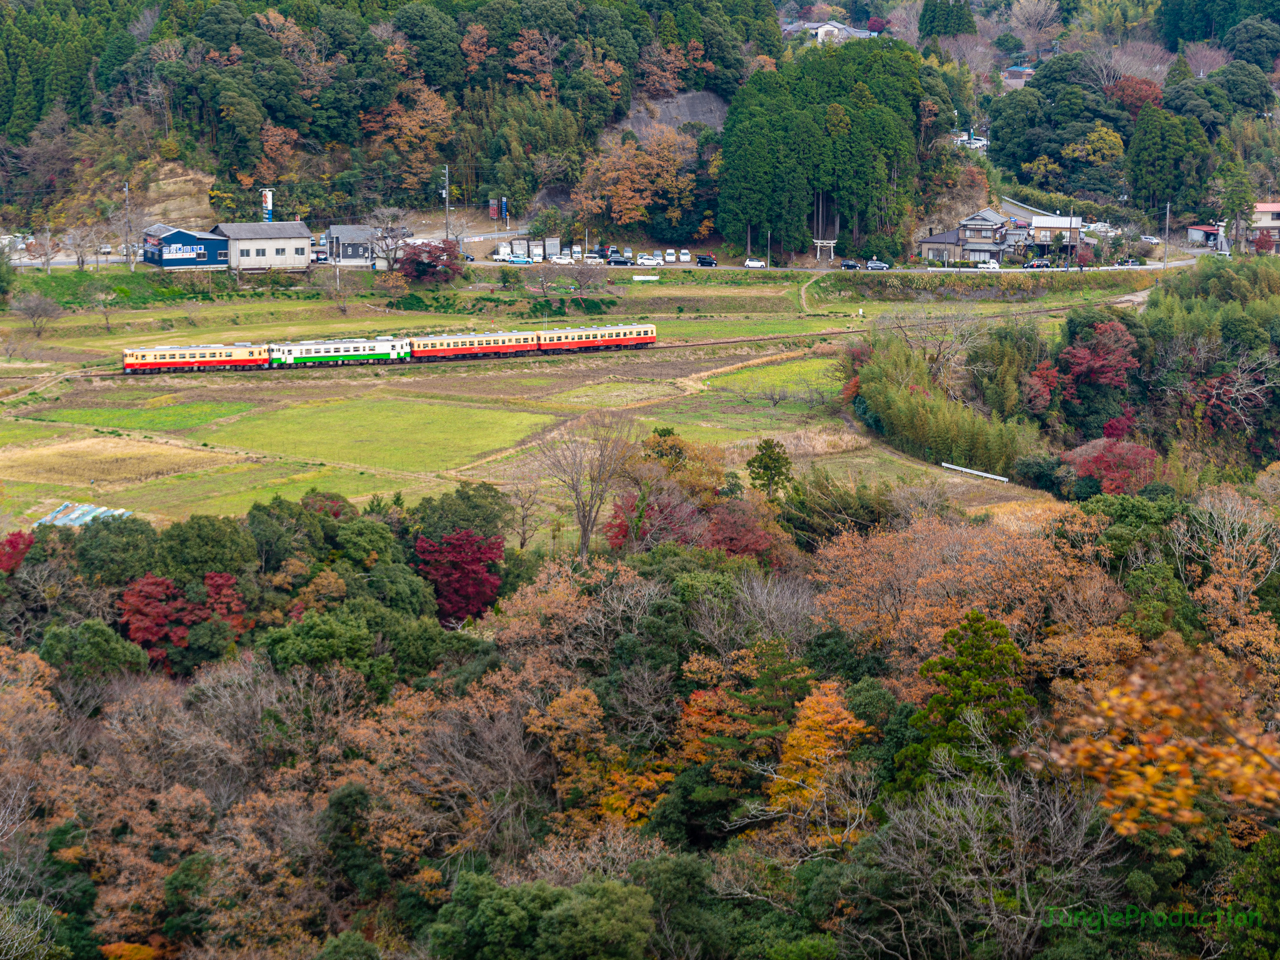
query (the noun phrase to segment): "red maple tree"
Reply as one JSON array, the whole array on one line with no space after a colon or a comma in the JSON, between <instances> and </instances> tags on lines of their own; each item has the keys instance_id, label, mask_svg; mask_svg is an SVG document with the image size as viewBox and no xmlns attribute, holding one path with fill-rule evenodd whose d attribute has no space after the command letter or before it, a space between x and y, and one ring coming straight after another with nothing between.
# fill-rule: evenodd
<instances>
[{"instance_id":1,"label":"red maple tree","mask_svg":"<svg viewBox=\"0 0 1280 960\"><path fill-rule=\"evenodd\" d=\"M1125 75L1116 83L1104 87L1104 91L1108 97L1117 101L1129 112L1132 118L1136 120L1143 106L1149 101L1158 109L1162 107L1163 97L1162 88L1152 80Z\"/></svg>"},{"instance_id":2,"label":"red maple tree","mask_svg":"<svg viewBox=\"0 0 1280 960\"><path fill-rule=\"evenodd\" d=\"M254 624L243 617L246 607L242 596L236 587L237 577L224 573L207 573L203 580L206 597L203 603L193 603L171 579L148 573L127 586L117 604L121 614L121 622L129 639L143 647L152 661L168 668L167 662L170 648L187 648L190 627L215 619L226 622L237 639Z\"/></svg>"},{"instance_id":3,"label":"red maple tree","mask_svg":"<svg viewBox=\"0 0 1280 960\"><path fill-rule=\"evenodd\" d=\"M35 539L33 534L21 531L12 531L0 543L0 571L7 575L12 575L21 564L34 543Z\"/></svg>"},{"instance_id":4,"label":"red maple tree","mask_svg":"<svg viewBox=\"0 0 1280 960\"><path fill-rule=\"evenodd\" d=\"M1137 444L1115 439L1102 438L1083 445L1062 455L1063 461L1074 470L1079 477L1094 477L1099 480L1104 494L1134 493L1150 482L1153 476L1153 466L1157 456L1155 451Z\"/></svg>"},{"instance_id":5,"label":"red maple tree","mask_svg":"<svg viewBox=\"0 0 1280 960\"><path fill-rule=\"evenodd\" d=\"M488 565L503 560L503 537L482 538L469 529L459 529L443 537L439 543L419 535L414 550L421 561L417 567L422 576L434 585L438 608L443 620L462 620L480 613L491 605L497 597L501 579L488 570Z\"/></svg>"},{"instance_id":6,"label":"red maple tree","mask_svg":"<svg viewBox=\"0 0 1280 960\"><path fill-rule=\"evenodd\" d=\"M1127 373L1139 365L1132 352L1137 342L1120 321L1111 321L1095 326L1092 340L1081 340L1063 350L1059 357L1068 364L1068 377L1063 393L1068 399L1075 400L1075 385L1084 382L1105 386L1123 387L1127 385Z\"/></svg>"}]
</instances>

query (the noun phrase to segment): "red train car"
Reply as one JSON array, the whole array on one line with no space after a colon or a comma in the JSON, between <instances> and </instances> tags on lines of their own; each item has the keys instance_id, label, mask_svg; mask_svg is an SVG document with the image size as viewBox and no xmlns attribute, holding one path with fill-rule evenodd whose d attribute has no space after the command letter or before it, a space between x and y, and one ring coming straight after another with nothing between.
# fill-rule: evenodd
<instances>
[{"instance_id":1,"label":"red train car","mask_svg":"<svg viewBox=\"0 0 1280 960\"><path fill-rule=\"evenodd\" d=\"M477 357L526 356L537 352L537 334L530 332L500 332L439 335L414 337L410 339L412 357L417 361L426 362Z\"/></svg>"},{"instance_id":2,"label":"red train car","mask_svg":"<svg viewBox=\"0 0 1280 960\"><path fill-rule=\"evenodd\" d=\"M631 349L639 349L656 342L656 326L649 324L628 324L616 326L567 328L543 331L538 334L540 350L545 353L555 353Z\"/></svg>"},{"instance_id":3,"label":"red train car","mask_svg":"<svg viewBox=\"0 0 1280 960\"><path fill-rule=\"evenodd\" d=\"M166 346L147 348L126 349L123 353L123 369L125 374L143 374L192 371L204 369L213 370L263 370L269 367L269 351L265 344L240 343L232 345L214 344L194 346Z\"/></svg>"}]
</instances>

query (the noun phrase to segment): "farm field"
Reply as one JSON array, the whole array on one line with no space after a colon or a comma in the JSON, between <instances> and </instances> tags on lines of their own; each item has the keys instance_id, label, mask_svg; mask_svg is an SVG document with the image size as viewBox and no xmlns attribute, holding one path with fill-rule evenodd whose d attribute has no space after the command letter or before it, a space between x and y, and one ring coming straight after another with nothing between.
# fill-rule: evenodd
<instances>
[{"instance_id":1,"label":"farm field","mask_svg":"<svg viewBox=\"0 0 1280 960\"><path fill-rule=\"evenodd\" d=\"M366 398L301 404L248 417L223 427L207 427L191 433L190 440L273 454L427 474L462 466L484 454L510 447L554 422L552 417L395 398Z\"/></svg>"},{"instance_id":2,"label":"farm field","mask_svg":"<svg viewBox=\"0 0 1280 960\"><path fill-rule=\"evenodd\" d=\"M576 326L645 319L659 322L661 350L492 362L253 373L49 380L50 373L113 365L125 344L258 341L457 330L540 328L543 322L496 315L388 312L375 301L353 301L345 314L333 303L272 299L170 304L114 313L108 330L99 315L84 312L55 321L39 342L25 341L30 358L15 358L0 375L17 396L0 402L0 479L15 522L27 522L68 499L137 511L161 522L200 513L236 515L277 494L294 499L316 486L356 500L401 491L411 500L449 488L461 479L507 482L518 476L539 476L528 446L541 434L594 409L628 409L642 432L669 426L688 438L725 445L729 467L740 470L762 436L780 438L801 470L814 463L869 482L938 478L963 503L978 508L1033 496L1022 490L953 475L903 456L825 411L820 401L839 386L827 375L842 340L896 315L956 310L956 303L880 302L824 295L811 274L799 282L757 278L736 286L725 277L613 287L602 295L619 301L609 317L549 317L546 326ZM1115 295L1093 290L1057 294L1029 303L967 302L960 309L992 317L1032 316L1043 325L1056 324L1069 306ZM432 298L465 311L487 307L491 288L484 282ZM14 336L17 318L0 318L0 335ZM536 303L507 293L512 308L531 309ZM806 311L801 306L801 284L807 284Z\"/></svg>"}]
</instances>

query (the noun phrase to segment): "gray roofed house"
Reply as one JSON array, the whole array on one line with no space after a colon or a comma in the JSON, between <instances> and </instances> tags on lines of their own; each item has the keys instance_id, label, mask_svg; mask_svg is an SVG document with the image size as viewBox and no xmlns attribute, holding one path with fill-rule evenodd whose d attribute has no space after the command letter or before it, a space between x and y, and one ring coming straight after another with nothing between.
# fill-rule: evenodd
<instances>
[{"instance_id":1,"label":"gray roofed house","mask_svg":"<svg viewBox=\"0 0 1280 960\"><path fill-rule=\"evenodd\" d=\"M377 232L374 228L362 225L331 225L326 232L326 246L330 261L337 263L371 265L376 255L374 240Z\"/></svg>"},{"instance_id":2,"label":"gray roofed house","mask_svg":"<svg viewBox=\"0 0 1280 960\"><path fill-rule=\"evenodd\" d=\"M311 232L308 226L300 221L281 221L277 222L222 223L215 226L213 232L233 240L251 240L311 238Z\"/></svg>"}]
</instances>

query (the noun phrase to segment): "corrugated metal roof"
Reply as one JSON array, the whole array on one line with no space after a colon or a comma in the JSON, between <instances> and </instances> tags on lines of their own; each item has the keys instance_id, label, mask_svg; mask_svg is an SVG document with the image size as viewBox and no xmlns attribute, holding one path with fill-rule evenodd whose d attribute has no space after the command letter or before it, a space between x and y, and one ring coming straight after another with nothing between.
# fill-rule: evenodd
<instances>
[{"instance_id":1,"label":"corrugated metal roof","mask_svg":"<svg viewBox=\"0 0 1280 960\"><path fill-rule=\"evenodd\" d=\"M143 234L161 238L176 232L181 232L197 238L222 240L227 238L210 232L186 228L174 227L161 223L157 223L145 229Z\"/></svg>"},{"instance_id":2,"label":"corrugated metal roof","mask_svg":"<svg viewBox=\"0 0 1280 960\"><path fill-rule=\"evenodd\" d=\"M35 525L47 524L57 526L80 526L96 518L115 517L124 517L132 515L131 511L101 507L89 504L79 504L65 501L61 506L46 516L36 521Z\"/></svg>"},{"instance_id":3,"label":"corrugated metal roof","mask_svg":"<svg viewBox=\"0 0 1280 960\"><path fill-rule=\"evenodd\" d=\"M1032 229L1079 229L1082 223L1082 218L1078 217L1046 216L1035 216L1032 220Z\"/></svg>"},{"instance_id":4,"label":"corrugated metal roof","mask_svg":"<svg viewBox=\"0 0 1280 960\"><path fill-rule=\"evenodd\" d=\"M310 239L312 233L305 223L298 221L282 221L270 223L227 223L219 224L214 228L214 232L230 239L247 239L251 240L266 239L299 239L304 237Z\"/></svg>"}]
</instances>

